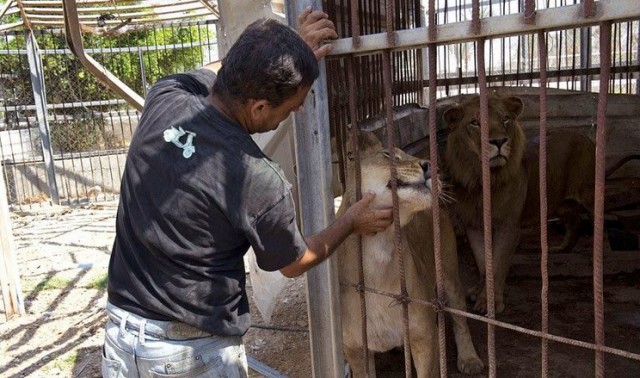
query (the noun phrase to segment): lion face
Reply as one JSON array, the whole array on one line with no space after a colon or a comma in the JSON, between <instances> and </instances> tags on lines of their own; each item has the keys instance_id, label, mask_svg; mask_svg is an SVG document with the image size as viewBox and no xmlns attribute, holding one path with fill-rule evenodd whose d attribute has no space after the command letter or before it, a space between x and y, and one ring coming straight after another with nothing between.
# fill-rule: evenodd
<instances>
[{"instance_id":1,"label":"lion face","mask_svg":"<svg viewBox=\"0 0 640 378\"><path fill-rule=\"evenodd\" d=\"M511 167L520 166L525 143L524 134L517 120L523 109L523 102L518 97L504 97L490 96L488 100L489 150L490 167L493 174L498 174L502 170ZM464 175L470 175L468 171L481 172L481 140L480 117L480 101L479 96L474 96L469 99L445 111L443 118L450 131L447 143L446 158L457 169L466 171ZM461 161L463 164L454 164L453 161Z\"/></svg>"},{"instance_id":2,"label":"lion face","mask_svg":"<svg viewBox=\"0 0 640 378\"><path fill-rule=\"evenodd\" d=\"M428 208L431 204L431 196L432 182L429 162L404 153L400 148L393 151L395 155L397 171L397 190L401 224L405 225L411 218L414 213ZM370 191L377 194L371 206L375 208L387 208L393 206L391 183L391 172L389 161L391 150L380 149L369 153L361 159L361 184L362 192Z\"/></svg>"}]
</instances>

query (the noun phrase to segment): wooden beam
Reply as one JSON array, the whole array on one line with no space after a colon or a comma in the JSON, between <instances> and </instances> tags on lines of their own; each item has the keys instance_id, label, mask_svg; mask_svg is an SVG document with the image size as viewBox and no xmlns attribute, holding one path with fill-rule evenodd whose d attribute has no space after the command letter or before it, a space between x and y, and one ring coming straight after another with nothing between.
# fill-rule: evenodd
<instances>
[{"instance_id":1,"label":"wooden beam","mask_svg":"<svg viewBox=\"0 0 640 378\"><path fill-rule=\"evenodd\" d=\"M5 312L7 320L17 315L25 315L25 310L15 253L15 249L13 239L13 234L10 220L6 186L5 182L4 167L0 163L0 269L0 283Z\"/></svg>"}]
</instances>

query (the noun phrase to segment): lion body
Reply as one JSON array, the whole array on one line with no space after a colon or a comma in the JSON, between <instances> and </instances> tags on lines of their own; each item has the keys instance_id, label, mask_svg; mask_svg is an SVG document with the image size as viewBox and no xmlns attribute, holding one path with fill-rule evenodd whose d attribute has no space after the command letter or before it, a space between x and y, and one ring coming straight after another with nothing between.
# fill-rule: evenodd
<instances>
[{"instance_id":1,"label":"lion body","mask_svg":"<svg viewBox=\"0 0 640 378\"><path fill-rule=\"evenodd\" d=\"M538 144L535 140L527 145L524 133L517 119L523 108L523 102L517 97L500 97L490 96L488 100L489 118L489 144L494 282L496 313L504 310L504 287L512 256L517 248L522 226L539 225L540 217ZM454 200L452 208L457 225L465 232L481 275L485 274L482 177L479 117L480 108L479 97L475 96L444 112L445 122L450 129L445 155L445 163ZM581 212L592 210L595 155L593 142L586 136L578 132L567 130L554 130L547 134L547 196L548 216L558 216L565 225L567 231L561 246L553 249L559 251L571 250L577 241ZM482 281L470 294L475 302L474 311L487 312L485 289Z\"/></svg>"},{"instance_id":2,"label":"lion body","mask_svg":"<svg viewBox=\"0 0 640 378\"><path fill-rule=\"evenodd\" d=\"M366 363L374 372L373 353L385 351L403 345L403 307L393 298L365 290L368 358L363 353L361 297L354 287L359 284L359 272L358 237L351 236L341 245L339 253L339 266L343 338L345 354L356 378L364 376ZM434 260L430 185L423 169L426 162L396 150L398 179L398 194L405 279L408 295L412 298L425 301L434 299L436 291ZM400 294L400 271L395 253L395 227L391 226L386 230L375 235L362 236L364 286L381 292ZM436 316L433 309L423 304L409 302L409 327L411 354L419 377L439 376ZM361 190L377 192L372 207L388 207L392 205L392 194L388 185L390 178L388 159L380 146L367 149L361 161ZM458 276L455 237L452 226L445 212L441 214L441 252L446 291L450 306L464 310L465 304L462 286ZM454 317L454 329L458 351L458 368L465 373L477 373L484 367L473 346L466 319L462 317ZM342 214L355 199L355 181L350 174L338 216Z\"/></svg>"}]
</instances>

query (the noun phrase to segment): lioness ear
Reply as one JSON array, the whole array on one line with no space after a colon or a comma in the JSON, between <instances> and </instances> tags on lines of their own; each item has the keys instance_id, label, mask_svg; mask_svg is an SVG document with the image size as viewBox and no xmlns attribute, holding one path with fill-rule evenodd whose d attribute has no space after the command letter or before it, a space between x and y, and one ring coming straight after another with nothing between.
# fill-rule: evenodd
<instances>
[{"instance_id":1,"label":"lioness ear","mask_svg":"<svg viewBox=\"0 0 640 378\"><path fill-rule=\"evenodd\" d=\"M453 128L457 123L461 121L464 115L464 112L461 107L457 106L453 106L444 112L443 117L445 123L449 128Z\"/></svg>"},{"instance_id":2,"label":"lioness ear","mask_svg":"<svg viewBox=\"0 0 640 378\"><path fill-rule=\"evenodd\" d=\"M383 145L379 139L374 133L370 132L361 132L359 135L359 148L364 151L382 149Z\"/></svg>"},{"instance_id":3,"label":"lioness ear","mask_svg":"<svg viewBox=\"0 0 640 378\"><path fill-rule=\"evenodd\" d=\"M504 98L504 105L508 112L514 115L514 118L517 118L522 113L524 106L523 102L519 97L513 96L508 97Z\"/></svg>"}]
</instances>

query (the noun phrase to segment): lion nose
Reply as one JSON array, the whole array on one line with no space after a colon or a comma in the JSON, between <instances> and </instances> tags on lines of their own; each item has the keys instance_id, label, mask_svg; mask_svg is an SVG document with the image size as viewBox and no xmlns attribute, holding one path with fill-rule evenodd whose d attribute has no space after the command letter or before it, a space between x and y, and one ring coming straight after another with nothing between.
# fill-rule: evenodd
<instances>
[{"instance_id":1,"label":"lion nose","mask_svg":"<svg viewBox=\"0 0 640 378\"><path fill-rule=\"evenodd\" d=\"M424 175L425 179L427 179L431 178L431 165L429 161L426 160L421 163L421 165Z\"/></svg>"},{"instance_id":2,"label":"lion nose","mask_svg":"<svg viewBox=\"0 0 640 378\"><path fill-rule=\"evenodd\" d=\"M493 144L500 149L508 140L507 138L504 138L500 139L493 139L491 140L491 144Z\"/></svg>"}]
</instances>

